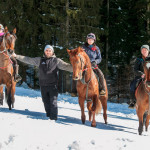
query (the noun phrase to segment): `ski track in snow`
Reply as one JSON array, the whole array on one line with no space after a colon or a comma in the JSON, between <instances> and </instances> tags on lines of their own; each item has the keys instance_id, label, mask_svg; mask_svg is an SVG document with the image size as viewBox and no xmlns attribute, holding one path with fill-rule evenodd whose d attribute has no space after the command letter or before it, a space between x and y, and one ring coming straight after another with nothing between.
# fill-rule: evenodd
<instances>
[{"instance_id":1,"label":"ski track in snow","mask_svg":"<svg viewBox=\"0 0 150 150\"><path fill-rule=\"evenodd\" d=\"M0 106L0 150L110 150L132 150L134 149L139 150L143 149L143 146L148 148L150 145L150 131L148 132L143 131L143 135L141 136L138 135L138 121L135 109L128 109L128 104L116 104L108 102L108 125L104 124L103 115L102 113L96 116L97 125L96 128L91 127L91 122L88 121L88 113L86 107L86 102L85 105L86 123L83 125L80 118L81 114L80 108L78 104L78 97L72 97L68 94L59 94L58 103L58 121L52 121L46 117L42 101L40 92L28 88L18 87L17 86L16 91L15 99L16 98L15 104L15 108L10 111L6 103L2 106Z\"/></svg>"}]
</instances>

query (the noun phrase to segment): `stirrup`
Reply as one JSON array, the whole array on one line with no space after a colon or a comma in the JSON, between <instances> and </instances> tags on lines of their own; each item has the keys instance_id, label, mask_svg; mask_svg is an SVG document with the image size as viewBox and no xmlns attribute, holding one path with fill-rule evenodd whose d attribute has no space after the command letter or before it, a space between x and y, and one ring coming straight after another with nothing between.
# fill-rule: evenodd
<instances>
[{"instance_id":1,"label":"stirrup","mask_svg":"<svg viewBox=\"0 0 150 150\"><path fill-rule=\"evenodd\" d=\"M135 108L135 104L137 104L135 102L131 102L128 107L128 108L133 109Z\"/></svg>"},{"instance_id":2,"label":"stirrup","mask_svg":"<svg viewBox=\"0 0 150 150\"><path fill-rule=\"evenodd\" d=\"M71 93L72 98L73 97L77 97L77 93Z\"/></svg>"},{"instance_id":3,"label":"stirrup","mask_svg":"<svg viewBox=\"0 0 150 150\"><path fill-rule=\"evenodd\" d=\"M18 82L23 79L22 78L19 74L14 76L14 81L17 82Z\"/></svg>"},{"instance_id":4,"label":"stirrup","mask_svg":"<svg viewBox=\"0 0 150 150\"><path fill-rule=\"evenodd\" d=\"M105 95L107 93L103 90L101 90L99 94L101 95Z\"/></svg>"}]
</instances>

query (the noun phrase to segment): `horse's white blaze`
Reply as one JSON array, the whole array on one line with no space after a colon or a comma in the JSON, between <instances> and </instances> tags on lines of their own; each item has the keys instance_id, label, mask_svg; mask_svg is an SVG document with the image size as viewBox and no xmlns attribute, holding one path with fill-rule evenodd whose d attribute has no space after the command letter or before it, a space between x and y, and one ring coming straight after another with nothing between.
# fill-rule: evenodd
<instances>
[{"instance_id":1,"label":"horse's white blaze","mask_svg":"<svg viewBox=\"0 0 150 150\"><path fill-rule=\"evenodd\" d=\"M150 63L147 63L146 66L148 70L150 67Z\"/></svg>"}]
</instances>

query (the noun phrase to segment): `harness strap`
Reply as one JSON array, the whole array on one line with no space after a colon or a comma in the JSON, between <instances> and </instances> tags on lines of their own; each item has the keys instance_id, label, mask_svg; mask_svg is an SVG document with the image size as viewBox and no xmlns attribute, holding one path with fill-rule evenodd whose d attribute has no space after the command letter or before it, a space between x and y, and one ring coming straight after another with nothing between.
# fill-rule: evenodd
<instances>
[{"instance_id":1,"label":"harness strap","mask_svg":"<svg viewBox=\"0 0 150 150\"><path fill-rule=\"evenodd\" d=\"M85 80L84 80L84 83L80 80L82 83L87 85L87 88L86 88L86 100L87 102L92 102L92 100L91 99L88 99L88 89L89 89L89 84L94 76L93 74L93 71L92 71L92 76L88 82L85 82ZM85 78L84 79L85 79Z\"/></svg>"},{"instance_id":2,"label":"harness strap","mask_svg":"<svg viewBox=\"0 0 150 150\"><path fill-rule=\"evenodd\" d=\"M5 47L3 51L0 51L0 54L4 54L5 56L9 57L9 58L9 62L7 66L5 67L0 67L0 69L4 69L7 68L10 64L14 64L13 63L10 58L11 56L12 55L9 56L8 53L7 49L6 48L6 43L5 46L3 47ZM5 43L5 39L4 37L2 42ZM7 54L4 53L7 52ZM4 36L5 38L5 35Z\"/></svg>"}]
</instances>

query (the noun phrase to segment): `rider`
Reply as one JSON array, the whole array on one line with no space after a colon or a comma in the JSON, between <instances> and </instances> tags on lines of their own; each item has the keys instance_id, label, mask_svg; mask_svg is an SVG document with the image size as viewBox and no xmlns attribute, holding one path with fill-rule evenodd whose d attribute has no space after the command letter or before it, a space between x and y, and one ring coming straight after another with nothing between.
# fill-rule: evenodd
<instances>
[{"instance_id":1,"label":"rider","mask_svg":"<svg viewBox=\"0 0 150 150\"><path fill-rule=\"evenodd\" d=\"M96 40L96 38L95 34L91 33L89 33L86 38L86 41L84 45L83 44L83 48L89 57L92 65L92 67L98 76L100 81L100 95L104 95L105 93L104 75L103 75L102 71L98 68L98 64L100 63L102 59L101 57L101 53L99 47L95 44Z\"/></svg>"},{"instance_id":2,"label":"rider","mask_svg":"<svg viewBox=\"0 0 150 150\"><path fill-rule=\"evenodd\" d=\"M22 79L20 75L18 74L19 66L17 63L17 60L13 57L10 58L13 63L14 74L14 78L15 82L17 82L21 80ZM0 24L0 42L4 41L3 40L4 34L4 28L2 24Z\"/></svg>"},{"instance_id":3,"label":"rider","mask_svg":"<svg viewBox=\"0 0 150 150\"><path fill-rule=\"evenodd\" d=\"M147 45L142 45L141 48L141 52L142 56L137 58L135 63L134 68L135 76L136 76L134 80L133 79L130 85L130 97L129 108L134 108L136 101L135 95L135 91L137 86L140 82L140 80L141 82L143 78L144 80L145 75L144 73L143 64L145 60L145 59L149 54L149 46Z\"/></svg>"}]
</instances>

